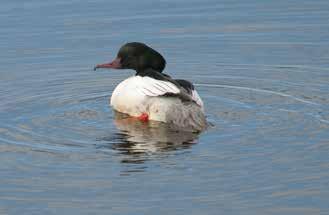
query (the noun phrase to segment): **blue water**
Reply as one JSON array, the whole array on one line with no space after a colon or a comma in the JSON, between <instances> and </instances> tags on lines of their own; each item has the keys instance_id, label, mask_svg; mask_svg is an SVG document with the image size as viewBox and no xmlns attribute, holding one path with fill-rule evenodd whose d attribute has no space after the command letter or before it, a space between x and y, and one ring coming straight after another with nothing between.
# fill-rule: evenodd
<instances>
[{"instance_id":1,"label":"blue water","mask_svg":"<svg viewBox=\"0 0 329 215\"><path fill-rule=\"evenodd\" d=\"M4 0L0 8L0 214L252 214L329 214L329 181L329 6L329 1L209 1L166 0L158 2L143 0L136 3L129 1L47 1L35 0L27 2ZM166 74L193 81L205 104L208 121L214 125L202 134L173 133L163 128L154 128L142 123L131 123L115 120L108 101L115 86L134 72L130 71L92 71L94 65L113 59L121 45L132 40L146 43L164 55L167 61Z\"/></svg>"}]
</instances>

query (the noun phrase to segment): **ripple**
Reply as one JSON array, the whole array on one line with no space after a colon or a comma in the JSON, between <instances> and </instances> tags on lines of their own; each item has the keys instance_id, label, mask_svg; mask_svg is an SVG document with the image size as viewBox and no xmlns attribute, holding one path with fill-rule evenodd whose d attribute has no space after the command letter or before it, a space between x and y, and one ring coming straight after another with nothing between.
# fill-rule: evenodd
<instances>
[{"instance_id":1,"label":"ripple","mask_svg":"<svg viewBox=\"0 0 329 215\"><path fill-rule=\"evenodd\" d=\"M82 71L86 76L75 82L72 74L54 78L45 85L44 91L36 95L32 93L35 88L21 96L16 96L15 100L11 100L9 94L7 97L9 106L14 103L19 107L12 110L15 117L11 119L7 118L8 126L2 127L2 141L12 144L25 145L37 150L77 151L94 150L107 151L109 148L112 154L114 150L127 155L128 152L146 155L146 161L149 154L185 148L185 143L193 143L199 138L187 135L172 133L161 127L157 129L153 127L149 128L139 124L133 124L127 127L128 123L117 123L108 104L108 100L114 87L123 77L122 75L101 79L90 75L87 71ZM222 137L247 134L251 127L257 127L260 122L268 129L285 117L284 112L298 114L293 117L309 116L323 123L328 124L325 113L321 115L317 113L322 109L322 104L313 101L314 97L306 96L310 89L318 87L318 82L311 83L313 88L307 88L297 96L293 94L292 88L298 89L304 86L302 82L293 81L289 79L283 82L263 76L241 76L239 72L243 70L260 69L253 65L227 65L223 68L232 72L234 74L206 75L195 75L191 77L199 80L196 86L204 100L209 120L216 128L209 132L233 132L228 136L223 134ZM295 70L293 66L258 65L270 72L274 69L283 70ZM219 93L216 89L225 89ZM264 89L263 86L274 89ZM291 93L280 92L284 90ZM303 113L306 109L309 113Z\"/></svg>"},{"instance_id":2,"label":"ripple","mask_svg":"<svg viewBox=\"0 0 329 215\"><path fill-rule=\"evenodd\" d=\"M285 93L268 90L254 88L237 86L226 85L214 84L194 84L197 86L213 87L218 88L225 88L238 89L244 91L253 91L262 93L278 95L282 97L287 97L300 102L313 105L321 105L313 102L312 102L299 98L296 97L292 95L286 94Z\"/></svg>"}]
</instances>

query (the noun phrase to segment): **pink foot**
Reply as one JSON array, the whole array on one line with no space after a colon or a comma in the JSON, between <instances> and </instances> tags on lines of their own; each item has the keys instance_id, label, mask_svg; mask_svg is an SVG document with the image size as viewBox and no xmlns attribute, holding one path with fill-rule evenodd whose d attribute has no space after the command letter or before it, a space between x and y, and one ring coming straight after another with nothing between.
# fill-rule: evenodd
<instances>
[{"instance_id":1,"label":"pink foot","mask_svg":"<svg viewBox=\"0 0 329 215\"><path fill-rule=\"evenodd\" d=\"M146 113L142 113L141 115L137 117L138 119L144 122L148 122L149 118L148 114Z\"/></svg>"}]
</instances>

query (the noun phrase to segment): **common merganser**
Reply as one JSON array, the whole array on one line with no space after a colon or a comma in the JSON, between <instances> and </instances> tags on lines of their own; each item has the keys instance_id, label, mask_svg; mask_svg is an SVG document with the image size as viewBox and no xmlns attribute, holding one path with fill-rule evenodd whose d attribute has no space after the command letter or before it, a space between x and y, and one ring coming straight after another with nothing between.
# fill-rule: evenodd
<instances>
[{"instance_id":1,"label":"common merganser","mask_svg":"<svg viewBox=\"0 0 329 215\"><path fill-rule=\"evenodd\" d=\"M135 75L121 82L114 90L110 102L110 104L116 111L130 115L146 122L150 120L158 121L170 124L173 128L181 130L186 130L194 132L199 132L203 130L208 126L204 112L204 105L199 95L192 84L188 81L180 79L172 79L169 75L162 73L166 64L164 57L159 53L150 47L142 43L136 42L132 42L126 44L121 47L116 57L111 63L99 64L95 66L94 71L98 68L123 69L132 69L136 71Z\"/></svg>"}]
</instances>

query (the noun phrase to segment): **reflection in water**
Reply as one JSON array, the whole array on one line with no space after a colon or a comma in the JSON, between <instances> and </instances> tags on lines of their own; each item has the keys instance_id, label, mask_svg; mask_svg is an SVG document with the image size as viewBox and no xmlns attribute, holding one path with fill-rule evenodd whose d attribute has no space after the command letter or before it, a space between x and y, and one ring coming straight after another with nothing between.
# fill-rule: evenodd
<instances>
[{"instance_id":1,"label":"reflection in water","mask_svg":"<svg viewBox=\"0 0 329 215\"><path fill-rule=\"evenodd\" d=\"M121 162L126 163L141 163L153 156L161 155L162 152L172 151L176 150L189 148L191 145L197 143L194 141L198 138L198 133L175 131L165 124L160 122L151 121L147 123L120 113L115 112L115 116L114 123L120 131L109 137L104 138L102 139L111 142L111 144L107 146L120 152L121 155L126 155Z\"/></svg>"}]
</instances>

